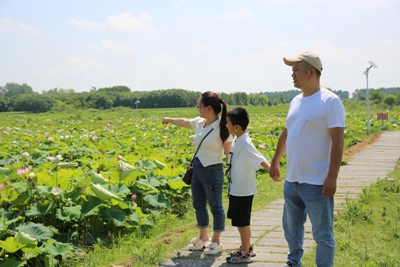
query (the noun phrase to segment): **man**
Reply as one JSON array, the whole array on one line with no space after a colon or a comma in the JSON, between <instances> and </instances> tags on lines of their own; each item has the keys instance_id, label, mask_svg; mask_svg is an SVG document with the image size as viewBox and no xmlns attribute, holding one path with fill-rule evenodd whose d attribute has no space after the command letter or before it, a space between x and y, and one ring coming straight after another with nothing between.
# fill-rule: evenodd
<instances>
[{"instance_id":1,"label":"man","mask_svg":"<svg viewBox=\"0 0 400 267\"><path fill-rule=\"evenodd\" d=\"M294 86L303 92L297 96L291 101L284 129L280 136L269 173L271 177L280 176L279 161L283 155L287 154L287 167L286 180L284 186L284 197L285 201L283 213L283 228L289 249L287 267L300 267L302 262L304 234L304 225L308 213L312 225L313 237L317 244L316 255L316 266L321 267L329 267L333 266L335 247L333 230L334 196L336 189L336 182L342 158L344 140L345 114L343 105L340 99L330 91L320 86L320 78L322 70L322 64L318 55L312 52L303 52L295 57L284 57L285 64L292 67L292 75Z\"/></svg>"}]
</instances>

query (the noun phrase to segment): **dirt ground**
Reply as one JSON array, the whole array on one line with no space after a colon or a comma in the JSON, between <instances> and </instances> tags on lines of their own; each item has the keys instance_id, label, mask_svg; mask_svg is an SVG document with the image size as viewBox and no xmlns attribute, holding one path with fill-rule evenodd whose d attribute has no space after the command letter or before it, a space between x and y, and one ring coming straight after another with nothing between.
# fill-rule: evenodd
<instances>
[{"instance_id":1,"label":"dirt ground","mask_svg":"<svg viewBox=\"0 0 400 267\"><path fill-rule=\"evenodd\" d=\"M361 142L354 145L350 147L345 149L343 155L344 158L348 158L352 156L356 153L362 151L362 150L367 148L371 145L377 140L378 140L381 134L379 133L380 134L375 134L368 137L361 141Z\"/></svg>"}]
</instances>

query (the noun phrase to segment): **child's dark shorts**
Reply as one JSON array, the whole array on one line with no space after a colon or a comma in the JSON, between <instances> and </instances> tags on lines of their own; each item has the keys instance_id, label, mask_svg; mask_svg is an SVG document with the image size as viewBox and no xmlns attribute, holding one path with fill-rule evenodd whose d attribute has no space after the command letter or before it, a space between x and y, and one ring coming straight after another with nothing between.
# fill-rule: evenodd
<instances>
[{"instance_id":1,"label":"child's dark shorts","mask_svg":"<svg viewBox=\"0 0 400 267\"><path fill-rule=\"evenodd\" d=\"M229 206L227 214L227 217L232 220L231 224L236 227L240 227L249 226L250 224L252 205L253 199L253 195L249 196L234 196L230 195L229 198Z\"/></svg>"}]
</instances>

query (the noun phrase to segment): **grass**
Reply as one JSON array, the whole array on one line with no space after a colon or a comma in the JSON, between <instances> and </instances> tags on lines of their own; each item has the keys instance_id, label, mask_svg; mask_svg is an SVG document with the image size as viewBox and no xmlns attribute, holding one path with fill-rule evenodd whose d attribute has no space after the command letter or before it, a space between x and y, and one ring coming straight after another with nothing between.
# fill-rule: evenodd
<instances>
[{"instance_id":1,"label":"grass","mask_svg":"<svg viewBox=\"0 0 400 267\"><path fill-rule=\"evenodd\" d=\"M339 215L335 217L335 223L334 227L336 243L335 262L335 266L385 267L389 267L400 266L400 256L398 255L400 244L400 159L397 168L385 178L380 180L376 183L364 189L357 201L349 201L345 210ZM315 248L312 253L307 253L303 259L304 266L315 266Z\"/></svg>"}]
</instances>

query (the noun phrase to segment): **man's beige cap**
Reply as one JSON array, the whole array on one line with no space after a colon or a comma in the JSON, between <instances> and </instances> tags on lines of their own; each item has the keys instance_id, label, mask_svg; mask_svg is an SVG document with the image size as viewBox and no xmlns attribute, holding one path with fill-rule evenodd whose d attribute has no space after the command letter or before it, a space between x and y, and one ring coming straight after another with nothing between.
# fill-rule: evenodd
<instances>
[{"instance_id":1,"label":"man's beige cap","mask_svg":"<svg viewBox=\"0 0 400 267\"><path fill-rule=\"evenodd\" d=\"M286 65L291 66L293 66L294 63L297 62L303 61L309 64L320 72L322 72L323 66L322 68L322 63L320 59L318 54L311 52L306 51L299 54L295 57L284 57L283 59Z\"/></svg>"}]
</instances>

